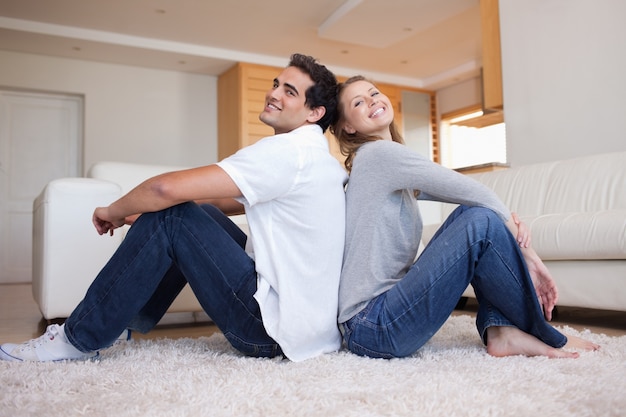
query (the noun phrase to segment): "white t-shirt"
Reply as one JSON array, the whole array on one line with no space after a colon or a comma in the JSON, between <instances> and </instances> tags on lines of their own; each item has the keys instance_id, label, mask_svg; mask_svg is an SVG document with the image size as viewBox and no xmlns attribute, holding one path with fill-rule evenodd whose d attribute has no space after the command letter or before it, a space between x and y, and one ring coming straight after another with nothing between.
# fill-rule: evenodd
<instances>
[{"instance_id":1,"label":"white t-shirt","mask_svg":"<svg viewBox=\"0 0 626 417\"><path fill-rule=\"evenodd\" d=\"M285 355L292 361L299 361L324 353L339 350L341 343L341 337L337 327L338 291L345 235L345 204L344 185L347 180L346 172L329 152L328 142L318 125L306 125L291 132L265 138L218 163L238 186L243 196L239 201L244 204L250 233L246 250L255 260L258 279L255 297L260 306L263 322L267 332L281 347Z\"/></svg>"}]
</instances>

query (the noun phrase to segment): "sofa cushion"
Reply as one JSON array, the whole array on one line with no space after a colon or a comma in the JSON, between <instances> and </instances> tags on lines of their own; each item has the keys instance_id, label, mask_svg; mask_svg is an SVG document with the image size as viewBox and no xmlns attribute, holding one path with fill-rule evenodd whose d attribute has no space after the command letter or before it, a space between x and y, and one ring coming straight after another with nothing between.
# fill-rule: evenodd
<instances>
[{"instance_id":1,"label":"sofa cushion","mask_svg":"<svg viewBox=\"0 0 626 417\"><path fill-rule=\"evenodd\" d=\"M473 178L486 185L494 191L511 211L527 216L536 216L544 214L545 198L549 184L546 180L550 175L554 167L554 163L546 163L544 164L537 164L508 169L469 175ZM449 207L447 211L451 211Z\"/></svg>"},{"instance_id":2,"label":"sofa cushion","mask_svg":"<svg viewBox=\"0 0 626 417\"><path fill-rule=\"evenodd\" d=\"M475 174L471 176L494 190L510 209L522 216L537 216L545 214L577 212L591 212L614 209L626 209L626 152L615 152L559 161L527 165L505 170Z\"/></svg>"},{"instance_id":3,"label":"sofa cushion","mask_svg":"<svg viewBox=\"0 0 626 417\"><path fill-rule=\"evenodd\" d=\"M622 210L605 210L593 212L576 212L552 214L530 217L523 216L522 220L531 228L532 244L539 256L544 260L553 260L576 259L581 260L604 259L626 259L626 209Z\"/></svg>"},{"instance_id":4,"label":"sofa cushion","mask_svg":"<svg viewBox=\"0 0 626 417\"><path fill-rule=\"evenodd\" d=\"M556 162L549 178L545 180L549 184L542 213L561 213L574 211L587 212L594 212L602 210L619 209L626 209L626 152L595 155Z\"/></svg>"}]
</instances>

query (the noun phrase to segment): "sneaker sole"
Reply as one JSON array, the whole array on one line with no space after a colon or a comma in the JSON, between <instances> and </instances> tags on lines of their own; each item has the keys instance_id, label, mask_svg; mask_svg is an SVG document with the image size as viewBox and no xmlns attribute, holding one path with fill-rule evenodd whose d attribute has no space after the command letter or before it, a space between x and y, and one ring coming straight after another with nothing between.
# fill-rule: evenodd
<instances>
[{"instance_id":1,"label":"sneaker sole","mask_svg":"<svg viewBox=\"0 0 626 417\"><path fill-rule=\"evenodd\" d=\"M84 361L91 360L91 361L99 359L99 352L96 352L96 354L92 356L80 358L66 359L62 359L46 361L27 361L30 362L53 362L76 361ZM25 362L25 360L15 357L11 355L6 352L0 347L0 360L8 361L13 362Z\"/></svg>"},{"instance_id":2,"label":"sneaker sole","mask_svg":"<svg viewBox=\"0 0 626 417\"><path fill-rule=\"evenodd\" d=\"M0 360L16 362L22 362L23 360L12 356L6 352L0 347Z\"/></svg>"}]
</instances>

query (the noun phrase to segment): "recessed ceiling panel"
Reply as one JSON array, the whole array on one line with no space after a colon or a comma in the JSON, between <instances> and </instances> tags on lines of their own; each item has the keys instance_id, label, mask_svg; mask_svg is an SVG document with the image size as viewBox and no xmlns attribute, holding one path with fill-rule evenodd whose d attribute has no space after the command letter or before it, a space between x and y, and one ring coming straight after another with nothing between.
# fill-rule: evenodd
<instances>
[{"instance_id":1,"label":"recessed ceiling panel","mask_svg":"<svg viewBox=\"0 0 626 417\"><path fill-rule=\"evenodd\" d=\"M437 0L395 0L391 2L384 2L372 0L347 0L326 19L318 28L318 36L325 39L354 44L368 47L383 48L390 46L408 38L460 13L465 10L476 5L477 0L449 0L445 2Z\"/></svg>"}]
</instances>

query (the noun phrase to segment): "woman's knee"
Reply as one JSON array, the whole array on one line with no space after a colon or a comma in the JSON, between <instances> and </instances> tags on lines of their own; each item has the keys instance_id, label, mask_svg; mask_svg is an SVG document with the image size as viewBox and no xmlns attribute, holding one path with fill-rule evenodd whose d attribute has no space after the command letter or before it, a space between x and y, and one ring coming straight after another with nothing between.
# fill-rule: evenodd
<instances>
[{"instance_id":1,"label":"woman's knee","mask_svg":"<svg viewBox=\"0 0 626 417\"><path fill-rule=\"evenodd\" d=\"M471 216L474 216L478 218L494 218L499 219L498 215L492 210L491 209L479 206L474 206L470 207L467 207L465 211L467 213L471 214Z\"/></svg>"},{"instance_id":2,"label":"woman's knee","mask_svg":"<svg viewBox=\"0 0 626 417\"><path fill-rule=\"evenodd\" d=\"M474 206L476 207L468 207L464 212L464 217L469 224L474 225L480 228L484 228L496 226L504 226L504 223L497 213L490 209L482 207Z\"/></svg>"}]
</instances>

